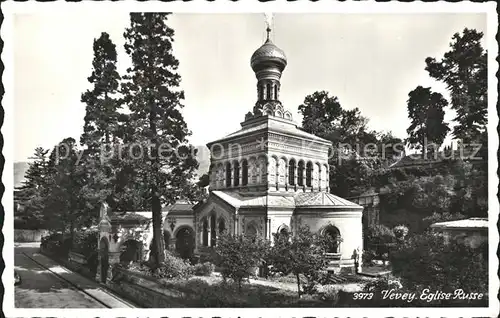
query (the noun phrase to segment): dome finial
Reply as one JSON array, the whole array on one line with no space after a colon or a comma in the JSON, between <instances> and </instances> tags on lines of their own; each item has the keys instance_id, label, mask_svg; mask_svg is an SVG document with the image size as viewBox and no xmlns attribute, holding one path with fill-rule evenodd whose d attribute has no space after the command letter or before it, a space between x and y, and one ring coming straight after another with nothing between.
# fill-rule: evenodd
<instances>
[{"instance_id":1,"label":"dome finial","mask_svg":"<svg viewBox=\"0 0 500 318\"><path fill-rule=\"evenodd\" d=\"M272 29L271 28L273 23L274 15L273 13L264 13L265 17L265 20L267 28L266 27L267 35L267 41L270 41L270 34Z\"/></svg>"}]
</instances>

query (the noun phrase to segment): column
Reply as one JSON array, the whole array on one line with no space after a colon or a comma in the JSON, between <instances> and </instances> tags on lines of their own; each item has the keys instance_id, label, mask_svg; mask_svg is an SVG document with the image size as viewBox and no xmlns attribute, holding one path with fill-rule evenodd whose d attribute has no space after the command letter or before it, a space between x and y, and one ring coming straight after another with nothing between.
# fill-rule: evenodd
<instances>
[{"instance_id":1,"label":"column","mask_svg":"<svg viewBox=\"0 0 500 318\"><path fill-rule=\"evenodd\" d=\"M234 233L235 235L239 235L239 229L238 231L239 223L239 216L235 215L234 218Z\"/></svg>"},{"instance_id":2,"label":"column","mask_svg":"<svg viewBox=\"0 0 500 318\"><path fill-rule=\"evenodd\" d=\"M106 283L110 281L112 278L113 273L112 271L113 265L118 264L120 259L120 252L109 252L109 263L107 276Z\"/></svg>"},{"instance_id":3,"label":"column","mask_svg":"<svg viewBox=\"0 0 500 318\"><path fill-rule=\"evenodd\" d=\"M298 175L298 162L296 162L294 168L294 188L297 189Z\"/></svg>"},{"instance_id":4,"label":"column","mask_svg":"<svg viewBox=\"0 0 500 318\"><path fill-rule=\"evenodd\" d=\"M271 219L269 218L267 218L267 232L266 237L269 241L270 240L272 239L271 230Z\"/></svg>"},{"instance_id":5,"label":"column","mask_svg":"<svg viewBox=\"0 0 500 318\"><path fill-rule=\"evenodd\" d=\"M212 221L211 223L212 216L209 216L208 219L208 225L207 229L208 235L208 240L207 244L210 248L211 244L211 225Z\"/></svg>"},{"instance_id":6,"label":"column","mask_svg":"<svg viewBox=\"0 0 500 318\"><path fill-rule=\"evenodd\" d=\"M238 172L239 178L239 186L242 186L242 170L243 172L242 166L242 162L240 162L238 166L239 174ZM248 166L248 160L247 162L247 168Z\"/></svg>"}]
</instances>

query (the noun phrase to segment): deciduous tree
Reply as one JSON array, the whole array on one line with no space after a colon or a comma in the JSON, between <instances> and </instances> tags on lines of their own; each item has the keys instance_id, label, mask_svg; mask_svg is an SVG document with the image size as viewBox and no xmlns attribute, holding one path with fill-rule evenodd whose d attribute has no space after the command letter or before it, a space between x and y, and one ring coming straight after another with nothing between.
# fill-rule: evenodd
<instances>
[{"instance_id":1,"label":"deciduous tree","mask_svg":"<svg viewBox=\"0 0 500 318\"><path fill-rule=\"evenodd\" d=\"M449 130L448 124L444 122L444 108L448 103L444 97L440 93L432 92L429 86L426 88L419 86L409 93L409 97L407 104L408 115L411 121L410 125L407 130L408 136L407 143L413 148L422 149L423 156L426 160L428 151L435 151L436 153L446 137Z\"/></svg>"},{"instance_id":2,"label":"deciduous tree","mask_svg":"<svg viewBox=\"0 0 500 318\"><path fill-rule=\"evenodd\" d=\"M451 97L451 108L455 110L457 115L454 120L457 124L453 129L453 136L467 143L478 141L480 134L486 130L487 118L487 51L484 50L481 44L483 33L473 29L465 28L462 33L455 33L450 44L450 51L446 52L443 57L439 60L429 57L425 60L426 64L426 68L430 76L446 84Z\"/></svg>"},{"instance_id":3,"label":"deciduous tree","mask_svg":"<svg viewBox=\"0 0 500 318\"><path fill-rule=\"evenodd\" d=\"M312 233L307 226L300 226L295 234L290 239L288 235L284 235L274 234L274 244L271 248L267 259L272 272L284 275L292 274L296 277L297 285L297 289L299 297L305 292L312 291L316 282L318 281L320 273L326 268L327 262L324 254L329 243L327 238ZM301 275L305 276L307 282L301 281Z\"/></svg>"}]
</instances>

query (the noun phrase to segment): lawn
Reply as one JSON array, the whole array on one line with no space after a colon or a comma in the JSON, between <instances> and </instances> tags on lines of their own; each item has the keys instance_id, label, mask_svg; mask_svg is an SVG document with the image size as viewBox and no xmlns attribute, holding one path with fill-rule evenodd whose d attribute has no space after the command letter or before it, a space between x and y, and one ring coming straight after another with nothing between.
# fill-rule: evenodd
<instances>
[{"instance_id":1,"label":"lawn","mask_svg":"<svg viewBox=\"0 0 500 318\"><path fill-rule=\"evenodd\" d=\"M209 277L195 277L188 279L176 279L160 280L161 286L171 295L174 290L178 292L184 305L198 307L330 307L334 305L311 296L307 296L299 298L296 291L289 290L276 287L252 283L244 283L240 291L237 285L229 282L225 282L219 277L213 275Z\"/></svg>"}]
</instances>

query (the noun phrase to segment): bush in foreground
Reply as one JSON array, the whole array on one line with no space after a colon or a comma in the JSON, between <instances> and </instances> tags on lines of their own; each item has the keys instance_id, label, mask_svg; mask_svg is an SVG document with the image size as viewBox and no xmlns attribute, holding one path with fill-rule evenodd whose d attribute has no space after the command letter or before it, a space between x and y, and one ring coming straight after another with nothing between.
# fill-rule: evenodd
<instances>
[{"instance_id":1,"label":"bush in foreground","mask_svg":"<svg viewBox=\"0 0 500 318\"><path fill-rule=\"evenodd\" d=\"M242 285L243 280L247 279L254 274L255 269L262 264L268 250L269 242L256 238L241 236L242 235L237 236L228 234L222 234L214 251L213 260L216 265L220 268L222 277L226 280L228 278L234 281L238 285L240 290Z\"/></svg>"},{"instance_id":2,"label":"bush in foreground","mask_svg":"<svg viewBox=\"0 0 500 318\"><path fill-rule=\"evenodd\" d=\"M293 274L296 279L298 295L314 293L317 285L322 278L322 272L327 264L324 254L330 242L324 238L310 232L309 227L300 227L295 235L291 238L281 235L275 235L275 243L271 248L267 259L269 264L272 265L271 272L285 275ZM301 280L302 274L305 278L305 281Z\"/></svg>"},{"instance_id":3,"label":"bush in foreground","mask_svg":"<svg viewBox=\"0 0 500 318\"><path fill-rule=\"evenodd\" d=\"M203 262L205 263L201 263L194 265L193 271L195 276L210 276L213 272L215 269L215 265L209 262Z\"/></svg>"},{"instance_id":4,"label":"bush in foreground","mask_svg":"<svg viewBox=\"0 0 500 318\"><path fill-rule=\"evenodd\" d=\"M484 247L472 248L457 239L446 242L443 236L432 232L428 232L411 238L391 253L391 262L394 274L401 278L403 286L411 286L416 290L428 288L445 292L452 292L457 289L462 289L466 292L479 292L486 294L488 290L488 262Z\"/></svg>"}]
</instances>

